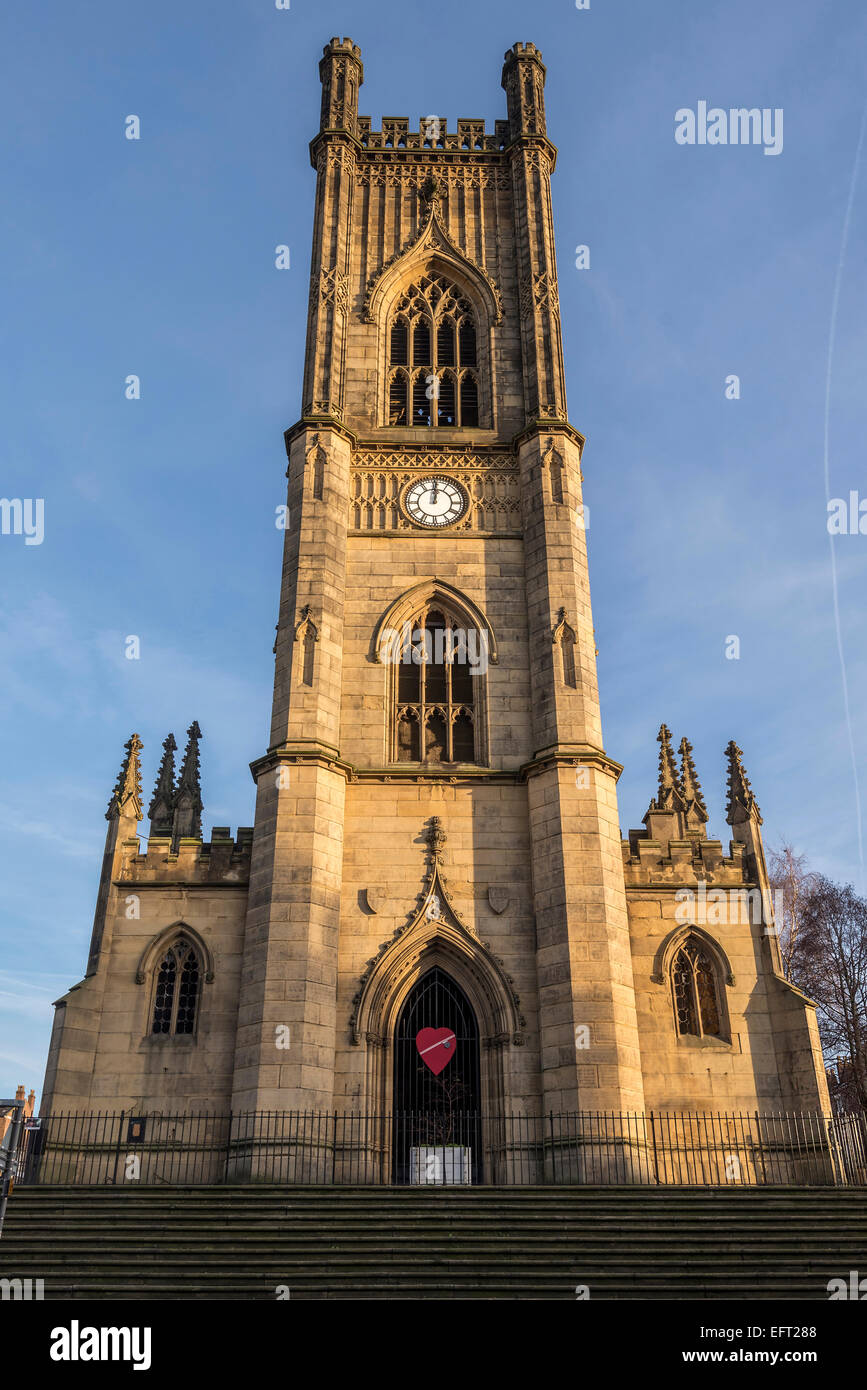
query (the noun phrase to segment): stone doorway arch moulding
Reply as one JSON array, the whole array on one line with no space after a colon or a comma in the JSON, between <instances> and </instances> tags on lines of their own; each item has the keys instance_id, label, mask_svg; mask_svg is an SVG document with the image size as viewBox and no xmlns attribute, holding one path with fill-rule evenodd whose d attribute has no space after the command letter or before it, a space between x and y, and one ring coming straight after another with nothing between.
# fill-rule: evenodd
<instances>
[{"instance_id":1,"label":"stone doorway arch moulding","mask_svg":"<svg viewBox=\"0 0 867 1390\"><path fill-rule=\"evenodd\" d=\"M354 1000L350 1023L352 1043L366 1049L363 1109L370 1113L391 1113L393 1098L393 1038L401 1009L414 984L435 965L447 972L465 993L475 1013L479 1028L481 1059L481 1103L485 1115L502 1115L507 1097L506 1052L510 1046L523 1046L526 1025L513 984L500 961L461 920L451 902L437 861L428 876L423 901L406 926L370 962Z\"/></svg>"}]
</instances>

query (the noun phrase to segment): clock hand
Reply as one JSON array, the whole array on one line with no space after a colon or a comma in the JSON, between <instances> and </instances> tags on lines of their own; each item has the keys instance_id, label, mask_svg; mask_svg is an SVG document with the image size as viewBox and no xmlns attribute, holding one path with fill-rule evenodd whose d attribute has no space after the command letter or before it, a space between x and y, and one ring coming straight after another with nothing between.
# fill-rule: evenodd
<instances>
[{"instance_id":1,"label":"clock hand","mask_svg":"<svg viewBox=\"0 0 867 1390\"><path fill-rule=\"evenodd\" d=\"M432 485L431 502L436 503L438 495L437 486L437 481L438 480L434 479Z\"/></svg>"}]
</instances>

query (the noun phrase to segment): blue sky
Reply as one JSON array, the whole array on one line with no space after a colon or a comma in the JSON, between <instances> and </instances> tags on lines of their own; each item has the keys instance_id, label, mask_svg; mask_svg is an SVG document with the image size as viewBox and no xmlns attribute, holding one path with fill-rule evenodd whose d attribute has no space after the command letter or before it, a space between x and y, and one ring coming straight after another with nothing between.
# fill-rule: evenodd
<instances>
[{"instance_id":1,"label":"blue sky","mask_svg":"<svg viewBox=\"0 0 867 1390\"><path fill-rule=\"evenodd\" d=\"M536 42L546 61L548 130L560 153L553 188L571 420L588 438L584 469L606 749L626 767L620 785L622 829L639 824L654 788L659 722L692 739L715 834L726 842L723 747L732 736L741 744L771 844L787 836L820 871L865 886L833 605L823 454L830 318L865 92L867 12L845 0L733 0L721 7L680 0L595 0L582 12L570 0L339 4L258 0L71 6L51 0L6 16L3 122L10 137L1 213L4 279L1 495L46 500L43 544L0 534L0 780L3 906L0 966L0 1095L41 1084L53 1000L83 975L105 830L104 809L130 732L142 735L147 805L164 735L200 720L206 824L252 825L254 790L247 765L266 744L282 538L272 522L285 490L282 433L299 413L314 185L307 147L319 121L318 57L331 35L350 35L363 49L362 114L389 115L503 118L502 55L517 39ZM867 168L857 176L840 287L829 401L830 496L866 498ZM861 796L867 808L866 535L835 539L841 635ZM755 147L683 147L674 142L675 111L707 104L784 109L784 151L774 158ZM276 244L291 246L291 270L274 268ZM123 138L127 115L140 116L141 140ZM141 400L125 400L124 379L140 376ZM140 636L141 659L125 659L125 637ZM575 269L576 245L590 246L590 269ZM740 376L741 399L726 400L725 378ZM727 636L740 637L740 660L725 659Z\"/></svg>"}]
</instances>

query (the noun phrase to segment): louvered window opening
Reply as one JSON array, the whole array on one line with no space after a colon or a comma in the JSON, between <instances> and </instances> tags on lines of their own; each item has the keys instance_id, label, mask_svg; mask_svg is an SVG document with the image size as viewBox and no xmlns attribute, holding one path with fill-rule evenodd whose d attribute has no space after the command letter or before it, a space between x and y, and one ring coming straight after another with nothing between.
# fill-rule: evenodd
<instances>
[{"instance_id":1,"label":"louvered window opening","mask_svg":"<svg viewBox=\"0 0 867 1390\"><path fill-rule=\"evenodd\" d=\"M388 423L395 426L474 428L479 426L479 386L477 368L476 325L471 305L449 281L440 275L423 276L404 291L395 308L389 338Z\"/></svg>"}]
</instances>

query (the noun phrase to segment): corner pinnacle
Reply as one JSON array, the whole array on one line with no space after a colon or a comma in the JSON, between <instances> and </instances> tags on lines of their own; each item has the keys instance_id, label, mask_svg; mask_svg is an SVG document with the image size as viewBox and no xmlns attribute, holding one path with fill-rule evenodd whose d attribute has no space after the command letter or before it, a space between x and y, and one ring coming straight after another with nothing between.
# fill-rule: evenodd
<instances>
[{"instance_id":1,"label":"corner pinnacle","mask_svg":"<svg viewBox=\"0 0 867 1390\"><path fill-rule=\"evenodd\" d=\"M762 818L745 769L742 762L742 750L731 740L725 749L729 764L727 792L727 822L732 825L743 822L754 815L761 825Z\"/></svg>"},{"instance_id":2,"label":"corner pinnacle","mask_svg":"<svg viewBox=\"0 0 867 1390\"><path fill-rule=\"evenodd\" d=\"M143 744L136 732L125 744L125 756L106 811L106 820L118 819L130 802L136 814L136 822L142 818L140 754Z\"/></svg>"}]
</instances>

